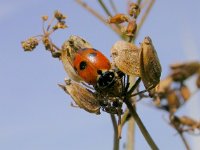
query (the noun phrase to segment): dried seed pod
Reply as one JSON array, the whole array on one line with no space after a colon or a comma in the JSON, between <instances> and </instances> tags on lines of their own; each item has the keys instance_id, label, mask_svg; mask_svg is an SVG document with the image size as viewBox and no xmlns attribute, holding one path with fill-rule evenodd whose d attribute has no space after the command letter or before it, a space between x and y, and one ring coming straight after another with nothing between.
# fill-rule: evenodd
<instances>
[{"instance_id":1,"label":"dried seed pod","mask_svg":"<svg viewBox=\"0 0 200 150\"><path fill-rule=\"evenodd\" d=\"M186 116L181 116L183 117L179 117L180 122L183 126L184 125L191 127L196 128L199 126L199 122L196 121L191 118L190 118Z\"/></svg>"},{"instance_id":2,"label":"dried seed pod","mask_svg":"<svg viewBox=\"0 0 200 150\"><path fill-rule=\"evenodd\" d=\"M167 76L165 79L161 80L159 84L152 90L150 92L150 96L155 98L159 97L161 99L166 97L167 93L169 90L173 80L172 80L171 76Z\"/></svg>"},{"instance_id":3,"label":"dried seed pod","mask_svg":"<svg viewBox=\"0 0 200 150\"><path fill-rule=\"evenodd\" d=\"M184 100L185 101L186 101L190 98L191 94L190 90L189 89L186 85L181 85L180 90L180 92Z\"/></svg>"},{"instance_id":4,"label":"dried seed pod","mask_svg":"<svg viewBox=\"0 0 200 150\"><path fill-rule=\"evenodd\" d=\"M43 21L47 21L48 20L48 16L43 16L41 17Z\"/></svg>"},{"instance_id":5,"label":"dried seed pod","mask_svg":"<svg viewBox=\"0 0 200 150\"><path fill-rule=\"evenodd\" d=\"M149 38L151 37L145 37L144 41L141 44L140 62L140 72L142 80L146 89L151 89L155 87L160 81L161 71L162 71L159 59L157 55L157 53L154 47L151 39Z\"/></svg>"},{"instance_id":6,"label":"dried seed pod","mask_svg":"<svg viewBox=\"0 0 200 150\"><path fill-rule=\"evenodd\" d=\"M128 22L129 19L127 15L123 14L116 14L116 15L109 18L107 22L110 24L113 23L118 24L126 22Z\"/></svg>"},{"instance_id":7,"label":"dried seed pod","mask_svg":"<svg viewBox=\"0 0 200 150\"><path fill-rule=\"evenodd\" d=\"M78 106L86 111L91 113L100 114L100 107L99 103L96 98L95 94L91 91L82 86L76 82L73 82L75 81L68 79L70 80L65 80L66 84L67 85L58 85L68 94L69 94Z\"/></svg>"},{"instance_id":8,"label":"dried seed pod","mask_svg":"<svg viewBox=\"0 0 200 150\"><path fill-rule=\"evenodd\" d=\"M63 46L62 44L61 54L60 58L63 64L64 68L67 73L69 77L75 81L79 82L83 80L80 77L75 71L72 64L73 64L74 57L76 53L79 49L86 48L92 48L92 46L86 41L82 38L74 35L73 35L71 36L70 36L68 40L64 42Z\"/></svg>"},{"instance_id":9,"label":"dried seed pod","mask_svg":"<svg viewBox=\"0 0 200 150\"><path fill-rule=\"evenodd\" d=\"M126 35L129 36L134 36L137 29L137 25L135 20L131 20L131 22L130 20L126 29Z\"/></svg>"},{"instance_id":10,"label":"dried seed pod","mask_svg":"<svg viewBox=\"0 0 200 150\"><path fill-rule=\"evenodd\" d=\"M169 108L169 110L171 113L175 113L175 111L179 108L180 104L179 99L175 91L172 90L168 92L167 97L168 104Z\"/></svg>"},{"instance_id":11,"label":"dried seed pod","mask_svg":"<svg viewBox=\"0 0 200 150\"><path fill-rule=\"evenodd\" d=\"M87 48L92 48L91 44L82 38L78 36L73 35L69 37L69 39L64 42L62 46L62 50L66 50L67 52L68 57L70 57L71 61L73 61L75 53L80 49Z\"/></svg>"},{"instance_id":12,"label":"dried seed pod","mask_svg":"<svg viewBox=\"0 0 200 150\"><path fill-rule=\"evenodd\" d=\"M61 60L63 65L66 72L68 76L68 77L77 82L78 82L82 81L81 77L75 72L72 62L71 63L71 59L72 58L68 57L67 50L63 50L62 49L60 58Z\"/></svg>"},{"instance_id":13,"label":"dried seed pod","mask_svg":"<svg viewBox=\"0 0 200 150\"><path fill-rule=\"evenodd\" d=\"M200 67L200 63L198 62L189 62L187 63L173 64L170 66L172 70L172 74L171 75L174 81L176 81L181 82L185 80L199 71Z\"/></svg>"},{"instance_id":14,"label":"dried seed pod","mask_svg":"<svg viewBox=\"0 0 200 150\"><path fill-rule=\"evenodd\" d=\"M199 73L196 80L196 84L197 88L200 88L200 75Z\"/></svg>"},{"instance_id":15,"label":"dried seed pod","mask_svg":"<svg viewBox=\"0 0 200 150\"><path fill-rule=\"evenodd\" d=\"M130 3L129 8L129 12L128 10L129 15L135 17L133 18L137 18L140 13L140 6L139 8L138 4L134 3Z\"/></svg>"},{"instance_id":16,"label":"dried seed pod","mask_svg":"<svg viewBox=\"0 0 200 150\"><path fill-rule=\"evenodd\" d=\"M57 10L54 12L54 17L59 21L66 19L66 16L62 14L62 13Z\"/></svg>"},{"instance_id":17,"label":"dried seed pod","mask_svg":"<svg viewBox=\"0 0 200 150\"><path fill-rule=\"evenodd\" d=\"M133 44L123 41L118 41L112 46L111 51L111 55L113 59L114 63L119 69L120 70L124 73L133 76L140 76L139 58L140 49L136 46Z\"/></svg>"}]
</instances>

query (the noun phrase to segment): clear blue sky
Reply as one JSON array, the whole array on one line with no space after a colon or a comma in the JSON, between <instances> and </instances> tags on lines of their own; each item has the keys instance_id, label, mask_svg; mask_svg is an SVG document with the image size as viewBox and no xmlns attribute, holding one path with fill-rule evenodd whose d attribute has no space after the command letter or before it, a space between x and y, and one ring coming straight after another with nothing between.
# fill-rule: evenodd
<instances>
[{"instance_id":1,"label":"clear blue sky","mask_svg":"<svg viewBox=\"0 0 200 150\"><path fill-rule=\"evenodd\" d=\"M67 30L59 31L52 37L57 45L61 45L70 35L78 35L83 37L91 43L97 49L101 49L109 58L111 45L120 38L116 35L81 7L73 0L50 1L48 0L16 0L0 0L0 67L0 150L81 150L85 149L90 150L112 150L113 130L109 115L105 113L99 116L90 114L82 110L70 107L71 100L57 85L57 83L62 83L66 75L60 61L52 58L50 54L40 45L34 52L28 53L24 53L19 42L31 36L42 33L40 16L45 15L52 15L54 11L58 9L68 16L67 23L69 27ZM140 33L136 44L140 43L146 35L151 37L158 52L163 68L162 78L169 72L168 65L174 62L181 62L185 60L200 60L200 16L200 1L196 0L188 1L184 0L157 1L154 6ZM184 149L183 145L175 131L163 120L163 115L166 117L165 113L139 103L138 108L138 112L147 128L161 150L178 149ZM193 115L195 119L200 119L200 112L197 110L200 106L198 94L178 113L181 114ZM141 134L137 127L136 136L136 150L146 150L150 149ZM191 145L194 150L199 149L200 138L189 135ZM85 0L88 4L92 6L97 10L102 12L96 1L92 0ZM122 1L118 1L120 10L124 11L125 7ZM121 142L123 146L126 138L126 134L124 129Z\"/></svg>"}]
</instances>

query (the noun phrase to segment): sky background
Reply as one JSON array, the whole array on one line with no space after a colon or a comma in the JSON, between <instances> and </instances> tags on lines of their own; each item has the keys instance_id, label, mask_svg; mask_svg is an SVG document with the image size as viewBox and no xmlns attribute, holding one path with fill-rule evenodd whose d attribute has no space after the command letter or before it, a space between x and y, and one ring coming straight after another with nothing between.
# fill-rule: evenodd
<instances>
[{"instance_id":1,"label":"sky background","mask_svg":"<svg viewBox=\"0 0 200 150\"><path fill-rule=\"evenodd\" d=\"M52 38L59 47L70 35L79 35L91 43L93 47L102 51L106 56L110 57L110 48L120 38L107 27L86 11L73 0L62 0L58 1L40 0L0 0L0 106L0 150L80 150L84 149L91 150L112 150L113 130L109 115L103 112L98 116L70 106L71 98L62 91L57 85L57 83L63 83L66 74L61 63L57 59L53 59L49 53L40 45L32 53L25 53L21 47L20 42L31 36L40 34L42 30L41 16L46 15L52 16L55 10L59 10L68 16L67 23L68 29L57 32ZM154 5L136 41L137 46L147 35L151 37L158 53L163 68L162 79L169 73L169 64L177 62L182 62L186 60L200 60L200 16L200 0L167 0L169 1L158 0ZM167 114L152 107L146 106L142 102L138 104L138 112L142 120L158 146L162 150L176 149L181 150L185 149L180 139L175 130L170 127L163 117L167 118ZM177 114L191 116L200 121L199 105L200 107L199 94L196 94ZM146 150L150 149L137 127L136 127L136 150ZM186 135L193 150L198 150L200 146L200 138L196 136ZM91 0L84 0L91 6L105 16L102 10L98 5L97 1ZM116 0L120 12L124 12L126 8L124 1ZM126 128L124 128L121 143L121 148L126 140Z\"/></svg>"}]
</instances>

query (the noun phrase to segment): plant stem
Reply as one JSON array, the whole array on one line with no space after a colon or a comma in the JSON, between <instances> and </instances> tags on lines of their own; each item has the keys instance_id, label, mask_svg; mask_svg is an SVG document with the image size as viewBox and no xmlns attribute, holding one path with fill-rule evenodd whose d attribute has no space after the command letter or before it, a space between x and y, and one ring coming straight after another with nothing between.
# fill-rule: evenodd
<instances>
[{"instance_id":1,"label":"plant stem","mask_svg":"<svg viewBox=\"0 0 200 150\"><path fill-rule=\"evenodd\" d=\"M108 24L104 18L98 13L93 9L86 4L86 3L81 0L77 0L75 1L88 11L92 14L107 26L108 26L115 32L117 32L115 33L121 37L121 32L119 28L117 27L115 26L117 25L112 25Z\"/></svg>"},{"instance_id":2,"label":"plant stem","mask_svg":"<svg viewBox=\"0 0 200 150\"><path fill-rule=\"evenodd\" d=\"M114 142L113 149L114 150L119 150L119 143L118 132L118 128L116 119L114 115L112 114L110 114L110 115L112 122L114 130L114 140L113 144Z\"/></svg>"},{"instance_id":3,"label":"plant stem","mask_svg":"<svg viewBox=\"0 0 200 150\"><path fill-rule=\"evenodd\" d=\"M112 1L114 0L109 0L109 2L115 14L117 14L117 12L118 12L114 2Z\"/></svg>"},{"instance_id":4,"label":"plant stem","mask_svg":"<svg viewBox=\"0 0 200 150\"><path fill-rule=\"evenodd\" d=\"M135 139L133 138L135 138L134 134L135 136L134 132L135 134L135 122L133 118L134 117L131 117L128 122L127 137L127 139L126 150L134 150L134 143Z\"/></svg>"},{"instance_id":5,"label":"plant stem","mask_svg":"<svg viewBox=\"0 0 200 150\"><path fill-rule=\"evenodd\" d=\"M104 10L108 16L112 16L112 15L109 11L105 5L102 0L98 0L99 3Z\"/></svg>"},{"instance_id":6,"label":"plant stem","mask_svg":"<svg viewBox=\"0 0 200 150\"><path fill-rule=\"evenodd\" d=\"M151 148L153 150L158 150L158 147L157 146L148 132L141 120L138 115L136 111L133 107L129 100L127 99L124 100L124 101L128 108L131 114L135 120L139 128L147 142Z\"/></svg>"},{"instance_id":7,"label":"plant stem","mask_svg":"<svg viewBox=\"0 0 200 150\"><path fill-rule=\"evenodd\" d=\"M184 136L183 133L179 133L180 136L187 150L191 150L190 149L189 145Z\"/></svg>"},{"instance_id":8,"label":"plant stem","mask_svg":"<svg viewBox=\"0 0 200 150\"><path fill-rule=\"evenodd\" d=\"M139 32L147 17L155 1L156 0L151 0L147 8L140 21L137 28L137 32L134 38L136 38L138 36Z\"/></svg>"}]
</instances>

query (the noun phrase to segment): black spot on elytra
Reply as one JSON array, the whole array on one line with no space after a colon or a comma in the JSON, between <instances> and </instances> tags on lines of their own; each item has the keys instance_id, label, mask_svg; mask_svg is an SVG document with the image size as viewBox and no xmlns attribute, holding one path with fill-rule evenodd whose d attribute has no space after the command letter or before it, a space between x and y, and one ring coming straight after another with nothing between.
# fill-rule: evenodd
<instances>
[{"instance_id":1,"label":"black spot on elytra","mask_svg":"<svg viewBox=\"0 0 200 150\"><path fill-rule=\"evenodd\" d=\"M81 61L79 66L80 70L84 70L87 66L87 62L85 61Z\"/></svg>"}]
</instances>

